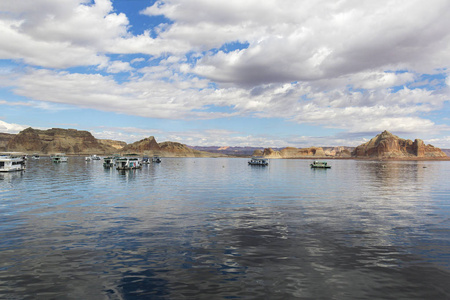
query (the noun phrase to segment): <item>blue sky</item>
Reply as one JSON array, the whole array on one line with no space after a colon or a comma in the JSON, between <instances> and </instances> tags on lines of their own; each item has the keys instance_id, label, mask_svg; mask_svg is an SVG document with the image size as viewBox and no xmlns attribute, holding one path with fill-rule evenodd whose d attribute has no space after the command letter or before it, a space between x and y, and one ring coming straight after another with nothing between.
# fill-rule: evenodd
<instances>
[{"instance_id":1,"label":"blue sky","mask_svg":"<svg viewBox=\"0 0 450 300\"><path fill-rule=\"evenodd\" d=\"M357 146L386 129L403 138L419 138L440 148L450 148L450 30L450 2L445 0L416 1L384 0L379 1L335 0L264 0L175 0L165 1L143 0L1 0L0 6L0 132L15 133L28 127L46 129L55 127L88 130L96 137L132 142L153 135L158 142L173 141L194 145L283 147L336 146Z\"/></svg>"}]
</instances>

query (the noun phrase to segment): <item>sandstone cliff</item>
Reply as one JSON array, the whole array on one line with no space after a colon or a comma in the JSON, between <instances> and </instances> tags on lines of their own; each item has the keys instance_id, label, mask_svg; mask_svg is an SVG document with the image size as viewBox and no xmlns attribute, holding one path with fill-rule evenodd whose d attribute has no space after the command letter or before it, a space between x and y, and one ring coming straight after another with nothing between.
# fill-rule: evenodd
<instances>
[{"instance_id":1,"label":"sandstone cliff","mask_svg":"<svg viewBox=\"0 0 450 300\"><path fill-rule=\"evenodd\" d=\"M328 156L340 157L342 158L347 157L351 157L351 154L354 149L353 147L349 147L339 146L337 147L330 147L324 148L325 155Z\"/></svg>"},{"instance_id":2,"label":"sandstone cliff","mask_svg":"<svg viewBox=\"0 0 450 300\"><path fill-rule=\"evenodd\" d=\"M96 139L89 131L80 131L73 129L66 129L54 128L47 130L41 130L28 128L17 134L12 134L0 133L0 151L17 151L29 153L38 153L43 154L62 153L80 155L98 154L99 155L108 155L118 153L124 154L129 153L135 153L143 155L158 155L168 157L223 157L228 155L195 150L179 143L169 142L158 144L153 136L149 137L128 145L124 142L111 140L106 140Z\"/></svg>"},{"instance_id":3,"label":"sandstone cliff","mask_svg":"<svg viewBox=\"0 0 450 300\"><path fill-rule=\"evenodd\" d=\"M15 135L8 143L5 150L10 151L33 152L44 154L58 153L60 152L68 154L105 154L114 152L115 149L107 145L101 143L93 137L91 133L87 131L80 131L73 129L66 129L54 128L47 130L39 130L31 128L28 128Z\"/></svg>"},{"instance_id":4,"label":"sandstone cliff","mask_svg":"<svg viewBox=\"0 0 450 300\"><path fill-rule=\"evenodd\" d=\"M115 149L119 150L127 146L127 143L122 141L118 141L107 139L98 139L99 142Z\"/></svg>"},{"instance_id":5,"label":"sandstone cliff","mask_svg":"<svg viewBox=\"0 0 450 300\"><path fill-rule=\"evenodd\" d=\"M414 141L402 139L394 135L387 131L384 131L367 142L355 148L352 154L353 157L374 158L443 158L447 157L446 154L439 149L431 145L425 145L423 141L419 139L415 139Z\"/></svg>"},{"instance_id":6,"label":"sandstone cliff","mask_svg":"<svg viewBox=\"0 0 450 300\"><path fill-rule=\"evenodd\" d=\"M122 153L139 153L152 155L154 154L159 155L161 151L160 147L153 136L149 137L141 140L125 146L121 150Z\"/></svg>"},{"instance_id":7,"label":"sandstone cliff","mask_svg":"<svg viewBox=\"0 0 450 300\"><path fill-rule=\"evenodd\" d=\"M195 150L190 148L183 144L175 142L163 142L158 144L160 148L160 155L167 157L225 157L228 156L223 154L217 153L212 153L204 151Z\"/></svg>"},{"instance_id":8,"label":"sandstone cliff","mask_svg":"<svg viewBox=\"0 0 450 300\"><path fill-rule=\"evenodd\" d=\"M7 145L11 139L13 139L15 135L13 134L4 133L0 133L0 151L7 151Z\"/></svg>"},{"instance_id":9,"label":"sandstone cliff","mask_svg":"<svg viewBox=\"0 0 450 300\"><path fill-rule=\"evenodd\" d=\"M271 148L267 148L262 151L255 151L253 155L256 156L262 155L266 158L294 158L317 157L325 157L326 155L324 151L321 147L299 148L287 147L280 150L281 151L276 151Z\"/></svg>"}]
</instances>

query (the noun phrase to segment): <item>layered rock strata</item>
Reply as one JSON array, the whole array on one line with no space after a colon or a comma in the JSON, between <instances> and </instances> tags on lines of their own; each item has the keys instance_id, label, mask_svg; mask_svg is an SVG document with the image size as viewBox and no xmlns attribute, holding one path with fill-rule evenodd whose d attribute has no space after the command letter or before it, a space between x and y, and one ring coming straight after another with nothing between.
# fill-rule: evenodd
<instances>
[{"instance_id":1,"label":"layered rock strata","mask_svg":"<svg viewBox=\"0 0 450 300\"><path fill-rule=\"evenodd\" d=\"M384 131L367 142L355 148L352 154L353 157L364 158L415 158L413 157L422 158L444 158L448 156L440 149L431 145L427 145L420 139L413 140L415 141L402 139L387 131Z\"/></svg>"}]
</instances>

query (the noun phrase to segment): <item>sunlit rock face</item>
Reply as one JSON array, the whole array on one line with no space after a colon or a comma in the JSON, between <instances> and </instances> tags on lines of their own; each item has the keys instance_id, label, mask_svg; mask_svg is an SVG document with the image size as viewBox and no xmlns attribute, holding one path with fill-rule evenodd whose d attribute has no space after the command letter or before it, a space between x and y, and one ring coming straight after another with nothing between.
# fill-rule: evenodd
<instances>
[{"instance_id":1,"label":"sunlit rock face","mask_svg":"<svg viewBox=\"0 0 450 300\"><path fill-rule=\"evenodd\" d=\"M433 158L446 157L446 154L438 148L431 145L425 145L422 140L418 139L414 141L402 139L387 131L385 131L373 138L368 142L356 147L352 153L352 156L357 157L375 157L379 158L383 157L388 158L405 158L412 157Z\"/></svg>"},{"instance_id":2,"label":"sunlit rock face","mask_svg":"<svg viewBox=\"0 0 450 300\"><path fill-rule=\"evenodd\" d=\"M279 151L274 150L271 148L266 148L262 151L258 150L254 152L254 155L263 156L266 158L293 158L316 157L325 157L326 155L325 151L320 147L300 148L290 147L286 147Z\"/></svg>"},{"instance_id":3,"label":"sunlit rock face","mask_svg":"<svg viewBox=\"0 0 450 300\"><path fill-rule=\"evenodd\" d=\"M105 144L101 143L88 131L80 131L73 129L66 129L54 128L46 130L42 130L34 129L30 127L20 132L9 141L6 147L8 151L35 152L45 154L62 152L68 154L87 154L91 153L96 154L102 154L112 152L114 152L115 149Z\"/></svg>"},{"instance_id":4,"label":"sunlit rock face","mask_svg":"<svg viewBox=\"0 0 450 300\"><path fill-rule=\"evenodd\" d=\"M162 149L160 147L153 136L149 137L141 140L128 145L121 149L123 153L124 152L128 152L143 153L147 151L154 152L158 152Z\"/></svg>"}]
</instances>

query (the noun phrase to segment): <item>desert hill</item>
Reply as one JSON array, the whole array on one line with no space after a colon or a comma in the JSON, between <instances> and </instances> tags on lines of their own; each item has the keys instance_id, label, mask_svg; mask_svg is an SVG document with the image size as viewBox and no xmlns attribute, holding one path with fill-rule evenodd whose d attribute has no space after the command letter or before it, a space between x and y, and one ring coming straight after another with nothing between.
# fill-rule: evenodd
<instances>
[{"instance_id":1,"label":"desert hill","mask_svg":"<svg viewBox=\"0 0 450 300\"><path fill-rule=\"evenodd\" d=\"M122 153L138 153L149 156L153 155L157 155L165 157L225 157L226 155L218 153L212 153L204 151L195 150L183 144L175 142L167 142L157 143L154 137L152 136L141 140L125 146L121 150Z\"/></svg>"},{"instance_id":2,"label":"desert hill","mask_svg":"<svg viewBox=\"0 0 450 300\"><path fill-rule=\"evenodd\" d=\"M15 135L13 134L4 133L0 133L0 151L5 151L7 146L7 145L11 139L13 139Z\"/></svg>"},{"instance_id":3,"label":"desert hill","mask_svg":"<svg viewBox=\"0 0 450 300\"><path fill-rule=\"evenodd\" d=\"M128 145L127 143L120 141L96 139L90 132L73 129L68 129L54 128L46 130L42 130L34 129L30 127L16 134L12 134L0 133L0 151L16 151L28 153L50 154L55 153L64 153L74 155L85 155L96 154L100 155L117 154L136 153L146 155L159 155L167 157L218 157L227 155L195 150L190 148L183 144L172 142L165 142L158 144L153 136L149 137Z\"/></svg>"},{"instance_id":4,"label":"desert hill","mask_svg":"<svg viewBox=\"0 0 450 300\"><path fill-rule=\"evenodd\" d=\"M353 148L340 146L338 147L327 147L325 151L324 148L320 147L299 148L291 147L287 147L280 150L275 150L271 148L266 148L263 150L256 150L252 155L259 156L263 156L266 158L284 158L288 159L303 158L313 158L334 157L338 157L342 158L347 157L351 157L351 152L352 151L348 150Z\"/></svg>"},{"instance_id":5,"label":"desert hill","mask_svg":"<svg viewBox=\"0 0 450 300\"><path fill-rule=\"evenodd\" d=\"M447 156L442 150L431 145L426 145L421 139L410 140L406 140L398 137L387 131L385 131L373 138L369 141L355 148L352 154L353 157L362 158L446 158Z\"/></svg>"},{"instance_id":6,"label":"desert hill","mask_svg":"<svg viewBox=\"0 0 450 300\"><path fill-rule=\"evenodd\" d=\"M105 154L111 152L113 152L114 148L105 144L94 138L90 132L86 131L80 131L73 129L66 129L54 128L46 130L42 130L34 129L30 127L20 132L7 142L5 149L7 151L17 151L29 153L35 153L33 152L44 154L56 153L77 154L88 154L92 153L99 154Z\"/></svg>"}]
</instances>

